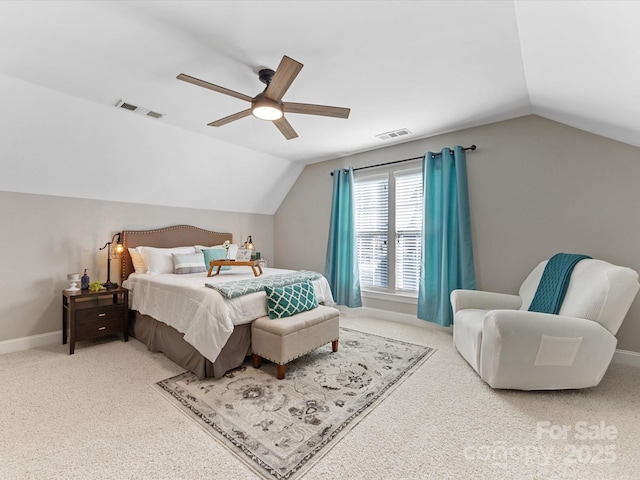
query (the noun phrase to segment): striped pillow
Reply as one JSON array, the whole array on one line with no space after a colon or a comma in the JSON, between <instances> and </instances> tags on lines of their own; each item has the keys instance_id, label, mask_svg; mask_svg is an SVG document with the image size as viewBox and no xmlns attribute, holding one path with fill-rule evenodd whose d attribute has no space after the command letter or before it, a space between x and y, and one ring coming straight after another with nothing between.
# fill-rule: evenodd
<instances>
[{"instance_id":1,"label":"striped pillow","mask_svg":"<svg viewBox=\"0 0 640 480\"><path fill-rule=\"evenodd\" d=\"M174 273L178 274L199 273L207 271L204 260L204 256L202 252L198 252L196 253L172 254L171 253L174 265Z\"/></svg>"}]
</instances>

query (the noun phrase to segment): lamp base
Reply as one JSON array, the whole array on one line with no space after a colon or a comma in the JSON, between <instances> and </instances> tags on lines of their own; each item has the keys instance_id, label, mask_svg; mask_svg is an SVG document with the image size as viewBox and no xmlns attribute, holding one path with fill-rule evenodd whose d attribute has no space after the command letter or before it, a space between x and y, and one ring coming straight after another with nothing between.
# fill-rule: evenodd
<instances>
[{"instance_id":1,"label":"lamp base","mask_svg":"<svg viewBox=\"0 0 640 480\"><path fill-rule=\"evenodd\" d=\"M114 289L118 287L118 284L110 281L108 281L104 283L101 285L107 289Z\"/></svg>"}]
</instances>

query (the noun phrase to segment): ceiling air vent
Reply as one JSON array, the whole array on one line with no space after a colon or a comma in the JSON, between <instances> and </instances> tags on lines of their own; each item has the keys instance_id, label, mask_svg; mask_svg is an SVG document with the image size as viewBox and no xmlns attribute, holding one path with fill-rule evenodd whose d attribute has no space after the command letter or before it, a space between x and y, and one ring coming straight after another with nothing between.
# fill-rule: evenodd
<instances>
[{"instance_id":1,"label":"ceiling air vent","mask_svg":"<svg viewBox=\"0 0 640 480\"><path fill-rule=\"evenodd\" d=\"M116 105L117 107L132 111L135 113L155 118L162 118L163 114L156 112L152 111L149 109L130 104L120 100Z\"/></svg>"},{"instance_id":2,"label":"ceiling air vent","mask_svg":"<svg viewBox=\"0 0 640 480\"><path fill-rule=\"evenodd\" d=\"M128 110L134 111L138 108L136 106L123 102L122 103L120 106L120 107Z\"/></svg>"},{"instance_id":3,"label":"ceiling air vent","mask_svg":"<svg viewBox=\"0 0 640 480\"><path fill-rule=\"evenodd\" d=\"M396 138L403 136L408 135L412 132L405 128L397 130L388 132L376 135L375 136L381 140L395 139Z\"/></svg>"}]
</instances>

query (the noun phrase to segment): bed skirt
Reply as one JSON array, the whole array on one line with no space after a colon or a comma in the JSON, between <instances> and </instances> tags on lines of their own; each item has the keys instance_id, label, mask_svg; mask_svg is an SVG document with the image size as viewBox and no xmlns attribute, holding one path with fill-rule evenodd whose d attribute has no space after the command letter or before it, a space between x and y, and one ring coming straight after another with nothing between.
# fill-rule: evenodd
<instances>
[{"instance_id":1,"label":"bed skirt","mask_svg":"<svg viewBox=\"0 0 640 480\"><path fill-rule=\"evenodd\" d=\"M200 379L207 377L220 378L228 371L241 365L247 356L251 354L251 324L235 326L231 336L223 348L215 362L211 362L201 354L191 345L183 339L184 335L168 325L136 311L130 310L129 321L130 334L145 345L153 352L162 352L168 358L180 366L194 373Z\"/></svg>"}]
</instances>

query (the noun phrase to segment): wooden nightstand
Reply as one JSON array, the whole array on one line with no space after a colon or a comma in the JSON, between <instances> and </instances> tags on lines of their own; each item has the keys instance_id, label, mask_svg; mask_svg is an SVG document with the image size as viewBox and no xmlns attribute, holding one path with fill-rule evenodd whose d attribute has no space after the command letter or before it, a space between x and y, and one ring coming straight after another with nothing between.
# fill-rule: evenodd
<instances>
[{"instance_id":1,"label":"wooden nightstand","mask_svg":"<svg viewBox=\"0 0 640 480\"><path fill-rule=\"evenodd\" d=\"M94 292L87 290L83 290L76 292L63 291L63 332L62 343L67 344L67 331L69 331L69 354L73 354L76 341L86 340L115 333L123 333L125 342L128 341L128 289L121 287L113 289Z\"/></svg>"}]
</instances>

